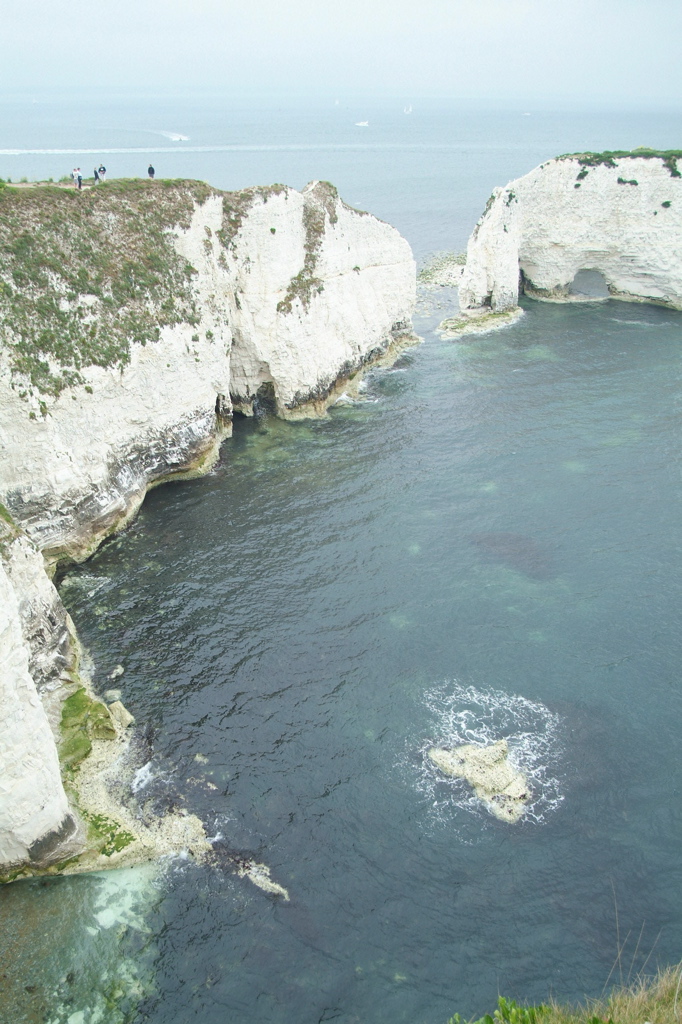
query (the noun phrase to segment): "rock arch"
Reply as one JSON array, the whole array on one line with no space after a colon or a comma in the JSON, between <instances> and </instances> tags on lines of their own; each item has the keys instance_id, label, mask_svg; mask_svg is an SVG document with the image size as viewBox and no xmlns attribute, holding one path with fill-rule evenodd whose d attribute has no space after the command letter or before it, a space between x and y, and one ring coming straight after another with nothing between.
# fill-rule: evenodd
<instances>
[{"instance_id":1,"label":"rock arch","mask_svg":"<svg viewBox=\"0 0 682 1024\"><path fill-rule=\"evenodd\" d=\"M653 152L643 155L634 152L603 160L604 154L583 154L551 160L493 193L470 238L460 286L460 307L463 313L482 314L489 305L494 313L516 308L519 292L550 301L587 301L609 297L655 303L682 310L682 178L675 161Z\"/></svg>"}]
</instances>

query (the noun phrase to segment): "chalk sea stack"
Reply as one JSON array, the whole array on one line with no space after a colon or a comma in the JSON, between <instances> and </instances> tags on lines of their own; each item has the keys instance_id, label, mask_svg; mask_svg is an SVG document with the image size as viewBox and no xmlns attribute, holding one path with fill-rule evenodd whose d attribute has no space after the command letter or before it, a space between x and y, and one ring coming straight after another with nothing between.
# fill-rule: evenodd
<instances>
[{"instance_id":1,"label":"chalk sea stack","mask_svg":"<svg viewBox=\"0 0 682 1024\"><path fill-rule=\"evenodd\" d=\"M643 148L633 151L571 154L547 161L524 176L494 190L468 242L466 262L459 287L460 315L444 322L443 329L454 334L476 329L490 328L514 321L520 294L552 302L592 301L609 298L658 304L682 310L682 172L678 167L682 151L659 151Z\"/></svg>"}]
</instances>

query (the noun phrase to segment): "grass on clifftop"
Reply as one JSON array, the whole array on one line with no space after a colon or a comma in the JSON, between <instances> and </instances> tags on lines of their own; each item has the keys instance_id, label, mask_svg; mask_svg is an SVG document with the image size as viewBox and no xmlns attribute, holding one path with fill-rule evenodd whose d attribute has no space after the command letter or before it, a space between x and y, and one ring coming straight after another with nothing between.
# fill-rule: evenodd
<instances>
[{"instance_id":1,"label":"grass on clifftop","mask_svg":"<svg viewBox=\"0 0 682 1024\"><path fill-rule=\"evenodd\" d=\"M58 397L65 388L82 385L91 390L81 371L90 366L124 368L130 361L131 345L157 341L163 327L186 323L196 327L200 319L193 287L194 267L178 254L173 243L173 229L189 227L195 205L218 193L203 182L179 180L118 179L80 190L47 182L14 185L0 181L0 348L8 353L13 387L22 398L37 397L39 414L48 415L47 396ZM337 222L338 191L329 182L319 182L304 194L304 266L291 280L277 310L289 315L297 299L306 310L313 296L324 289L316 270L327 220L331 226ZM253 203L287 192L287 186L279 184L223 194L223 221L217 234L223 247L218 261L225 267L227 253L234 253L235 239ZM210 251L210 230L204 244Z\"/></svg>"},{"instance_id":2,"label":"grass on clifftop","mask_svg":"<svg viewBox=\"0 0 682 1024\"><path fill-rule=\"evenodd\" d=\"M188 227L195 202L204 202L212 190L202 182L130 179L108 182L81 192L49 185L32 188L0 188L0 345L9 352L15 387L24 395L29 391L56 396L67 386L84 383L80 370L91 365L123 368L130 360L130 344L157 341L162 327L185 322L196 325L198 319L191 284L195 269L175 251L169 232L175 227Z\"/></svg>"},{"instance_id":3,"label":"grass on clifftop","mask_svg":"<svg viewBox=\"0 0 682 1024\"><path fill-rule=\"evenodd\" d=\"M612 168L618 167L616 160L621 159L635 158L644 159L661 159L672 177L682 177L682 172L678 171L677 160L682 158L682 150L672 150L662 151L651 149L647 147L641 147L631 151L606 151L599 153L592 152L564 154L556 158L557 160L576 159L584 168L602 165Z\"/></svg>"},{"instance_id":4,"label":"grass on clifftop","mask_svg":"<svg viewBox=\"0 0 682 1024\"><path fill-rule=\"evenodd\" d=\"M682 963L662 970L654 978L639 978L633 983L615 989L609 996L596 1000L590 1000L583 1006L574 1007L561 1005L555 1002L532 1007L518 1006L514 1001L501 998L493 1015L487 1014L474 1024L678 1024L682 1018ZM460 1014L455 1014L447 1024L463 1024Z\"/></svg>"}]
</instances>

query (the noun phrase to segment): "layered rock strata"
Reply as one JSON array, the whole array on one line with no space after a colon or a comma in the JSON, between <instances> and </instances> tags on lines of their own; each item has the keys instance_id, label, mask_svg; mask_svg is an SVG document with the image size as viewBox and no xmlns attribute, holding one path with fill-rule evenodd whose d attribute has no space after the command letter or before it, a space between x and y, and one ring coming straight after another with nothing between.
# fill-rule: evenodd
<instances>
[{"instance_id":1,"label":"layered rock strata","mask_svg":"<svg viewBox=\"0 0 682 1024\"><path fill-rule=\"evenodd\" d=\"M577 154L550 160L503 188L496 188L470 238L459 293L460 308L465 317L483 313L506 313L517 306L520 289L532 297L549 301L584 301L607 296L630 301L645 301L682 310L682 177L677 165L678 152L659 153L644 149L630 153ZM602 291L582 284L591 276L602 283Z\"/></svg>"},{"instance_id":2,"label":"layered rock strata","mask_svg":"<svg viewBox=\"0 0 682 1024\"><path fill-rule=\"evenodd\" d=\"M410 321L415 295L415 267L409 246L392 227L341 202L333 186L316 181L300 193L283 185L224 194L199 182L112 182L81 195L54 187L0 188L0 502L0 701L0 875L40 868L86 849L92 833L64 791L56 747L68 769L70 795L90 800L90 823L104 792L92 779L84 786L88 763L110 763L115 744L125 743L126 716L93 700L78 669L78 647L73 627L46 572L61 560L81 560L132 517L152 485L207 471L231 426L232 414L320 415L349 376L412 339ZM132 835L134 822L110 821L100 848L115 862L121 845L140 843L149 854L165 844ZM194 821L173 828L202 846Z\"/></svg>"}]
</instances>

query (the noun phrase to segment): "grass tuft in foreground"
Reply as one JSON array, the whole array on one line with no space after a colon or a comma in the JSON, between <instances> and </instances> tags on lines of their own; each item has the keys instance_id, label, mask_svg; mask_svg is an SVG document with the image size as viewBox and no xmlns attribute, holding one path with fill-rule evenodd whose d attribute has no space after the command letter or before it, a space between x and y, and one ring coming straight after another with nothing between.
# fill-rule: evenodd
<instances>
[{"instance_id":1,"label":"grass tuft in foreground","mask_svg":"<svg viewBox=\"0 0 682 1024\"><path fill-rule=\"evenodd\" d=\"M617 988L607 997L596 1000L588 1000L584 1006L570 1007L553 1002L530 1007L518 1006L514 1001L500 997L497 1008L492 1015L486 1014L474 1024L678 1024L682 1017L682 963L662 970L652 978L638 978L634 983ZM458 1013L449 1019L448 1024L465 1024Z\"/></svg>"}]
</instances>

